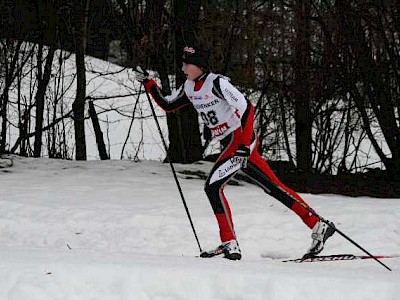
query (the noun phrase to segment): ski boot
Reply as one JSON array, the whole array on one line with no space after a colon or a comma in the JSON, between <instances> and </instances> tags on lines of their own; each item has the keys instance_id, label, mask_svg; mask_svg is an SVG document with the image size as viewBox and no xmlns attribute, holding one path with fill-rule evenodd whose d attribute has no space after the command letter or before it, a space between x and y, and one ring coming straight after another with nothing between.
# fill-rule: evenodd
<instances>
[{"instance_id":1,"label":"ski boot","mask_svg":"<svg viewBox=\"0 0 400 300\"><path fill-rule=\"evenodd\" d=\"M324 247L326 240L334 234L335 230L335 226L332 222L319 220L317 224L314 227L312 231L311 238L312 236L312 242L311 246L308 251L303 257L303 259L305 259L316 256L318 254L324 249Z\"/></svg>"},{"instance_id":2,"label":"ski boot","mask_svg":"<svg viewBox=\"0 0 400 300\"><path fill-rule=\"evenodd\" d=\"M200 255L200 257L204 258L208 258L223 254L225 259L236 260L240 260L241 258L241 251L238 244L236 240L231 240L226 242L225 242L220 245L216 248L212 250L208 251L203 251Z\"/></svg>"}]
</instances>

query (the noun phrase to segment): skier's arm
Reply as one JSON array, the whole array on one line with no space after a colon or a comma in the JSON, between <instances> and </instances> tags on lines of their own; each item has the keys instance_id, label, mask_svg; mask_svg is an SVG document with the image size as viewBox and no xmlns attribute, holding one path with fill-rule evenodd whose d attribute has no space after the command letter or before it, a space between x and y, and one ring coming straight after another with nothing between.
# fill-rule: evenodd
<instances>
[{"instance_id":1,"label":"skier's arm","mask_svg":"<svg viewBox=\"0 0 400 300\"><path fill-rule=\"evenodd\" d=\"M252 141L253 136L254 114L254 108L252 104L245 98L241 92L230 83L227 79L221 78L217 78L213 86L217 89L219 88L222 95L228 102L232 106L237 110L235 111L239 114L241 121L241 130L242 128L241 142L244 146L249 147Z\"/></svg>"},{"instance_id":2,"label":"skier's arm","mask_svg":"<svg viewBox=\"0 0 400 300\"><path fill-rule=\"evenodd\" d=\"M150 79L142 80L147 92L151 94L153 98L156 102L164 111L169 112L174 111L184 106L189 105L190 101L185 94L184 91L183 85L176 91L169 95L164 95L161 89L154 80Z\"/></svg>"}]
</instances>

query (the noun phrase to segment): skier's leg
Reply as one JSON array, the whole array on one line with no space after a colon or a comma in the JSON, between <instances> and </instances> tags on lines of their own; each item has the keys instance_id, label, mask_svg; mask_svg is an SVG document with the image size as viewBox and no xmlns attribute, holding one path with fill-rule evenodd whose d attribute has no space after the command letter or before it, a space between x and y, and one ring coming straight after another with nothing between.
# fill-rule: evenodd
<instances>
[{"instance_id":1,"label":"skier's leg","mask_svg":"<svg viewBox=\"0 0 400 300\"><path fill-rule=\"evenodd\" d=\"M310 210L313 211L307 203L294 191L281 182L280 180L272 170L266 161L261 156L256 149L255 149L249 158L247 168L243 170L246 174L269 194L278 200L297 214L307 226L311 229L315 226L319 219L317 215L313 214Z\"/></svg>"},{"instance_id":2,"label":"skier's leg","mask_svg":"<svg viewBox=\"0 0 400 300\"><path fill-rule=\"evenodd\" d=\"M221 242L224 242L236 239L234 231L234 227L232 219L232 216L229 204L224 194L224 188L228 181L241 169L241 162L234 159L234 154L238 146L239 137L240 132L234 132L224 140L226 146L212 169L206 182L204 189L207 195L219 226Z\"/></svg>"},{"instance_id":3,"label":"skier's leg","mask_svg":"<svg viewBox=\"0 0 400 300\"><path fill-rule=\"evenodd\" d=\"M314 211L297 193L282 183L259 153L255 150L250 157L248 163L248 167L242 170L267 192L285 205L297 214L310 229L312 229L312 243L305 256L306 257L311 257L316 255L323 250L326 240L335 233L335 227L333 223L329 222L330 226L324 221L320 220L318 215Z\"/></svg>"},{"instance_id":4,"label":"skier's leg","mask_svg":"<svg viewBox=\"0 0 400 300\"><path fill-rule=\"evenodd\" d=\"M226 242L231 240L236 239L230 206L225 196L223 191L224 187L223 183L219 184L212 184L210 185L206 184L205 191L208 197L217 221L218 223L221 242Z\"/></svg>"}]
</instances>

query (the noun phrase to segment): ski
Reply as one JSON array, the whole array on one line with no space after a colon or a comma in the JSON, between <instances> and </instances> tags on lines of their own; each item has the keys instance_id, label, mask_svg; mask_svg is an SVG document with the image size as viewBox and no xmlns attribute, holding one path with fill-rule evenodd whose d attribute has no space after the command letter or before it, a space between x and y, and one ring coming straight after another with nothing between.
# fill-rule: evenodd
<instances>
[{"instance_id":1,"label":"ski","mask_svg":"<svg viewBox=\"0 0 400 300\"><path fill-rule=\"evenodd\" d=\"M307 258L301 258L285 260L281 261L283 262L292 262L296 263L311 262L323 262L342 261L346 261L362 259L378 259L395 258L399 258L400 256L400 255L377 255L371 256L365 255L343 254L336 254L332 255L327 255L315 256Z\"/></svg>"}]
</instances>

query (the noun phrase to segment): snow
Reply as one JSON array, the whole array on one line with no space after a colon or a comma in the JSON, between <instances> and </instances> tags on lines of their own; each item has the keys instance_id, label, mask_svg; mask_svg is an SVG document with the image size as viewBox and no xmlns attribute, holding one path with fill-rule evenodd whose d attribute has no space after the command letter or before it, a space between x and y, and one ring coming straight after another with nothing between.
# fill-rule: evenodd
<instances>
[{"instance_id":1,"label":"snow","mask_svg":"<svg viewBox=\"0 0 400 300\"><path fill-rule=\"evenodd\" d=\"M322 299L397 299L400 292L400 258L381 260L394 271L390 272L373 260L307 263L300 264L280 262L284 258L296 258L304 254L310 243L310 232L297 216L257 187L241 181L239 186L226 186L226 194L231 203L237 235L243 254L242 261L231 261L221 258L203 259L198 257L199 250L168 164L152 161L135 162L128 160L94 161L77 161L25 158L13 156L2 161L13 160L13 166L0 168L0 299L14 300L87 299L121 300L136 299L294 299L299 300ZM304 198L324 217L334 222L339 229L374 254L400 254L400 201L396 199L351 198L335 195L319 195L303 194ZM203 250L219 245L217 225L203 190L204 180L194 175L183 175L182 171L187 170L207 173L212 166L208 161L191 165L176 165L178 176ZM323 254L351 253L365 254L336 233L327 243Z\"/></svg>"}]
</instances>

